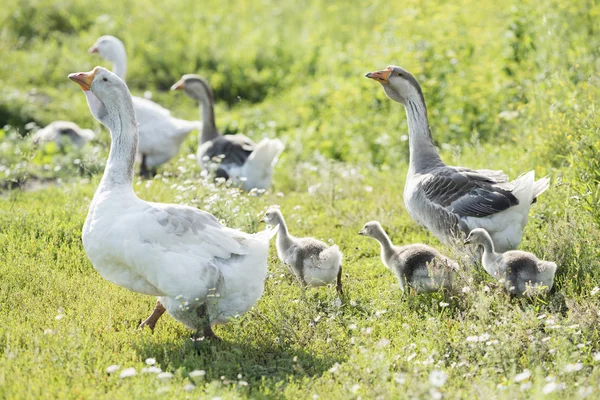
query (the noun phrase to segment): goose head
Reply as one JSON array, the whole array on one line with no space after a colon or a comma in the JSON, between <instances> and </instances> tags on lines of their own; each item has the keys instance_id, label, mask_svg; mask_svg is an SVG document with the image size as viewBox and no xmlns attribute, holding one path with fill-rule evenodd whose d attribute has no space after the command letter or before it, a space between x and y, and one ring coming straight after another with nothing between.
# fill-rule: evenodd
<instances>
[{"instance_id":1,"label":"goose head","mask_svg":"<svg viewBox=\"0 0 600 400\"><path fill-rule=\"evenodd\" d=\"M471 231L468 236L465 240L464 244L474 244L483 245L488 244L493 242L489 234L485 229L481 228L476 228Z\"/></svg>"},{"instance_id":2,"label":"goose head","mask_svg":"<svg viewBox=\"0 0 600 400\"><path fill-rule=\"evenodd\" d=\"M360 235L371 237L377 239L383 231L383 229L381 225L378 221L369 221L371 222L367 222L364 226L358 233Z\"/></svg>"},{"instance_id":3,"label":"goose head","mask_svg":"<svg viewBox=\"0 0 600 400\"><path fill-rule=\"evenodd\" d=\"M113 73L104 68L97 66L93 70L88 72L72 73L68 77L82 88L86 97L92 115L101 123L112 131L116 128L120 130L125 121L122 116L129 117L135 124L135 116L132 99L126 84L123 80Z\"/></svg>"},{"instance_id":4,"label":"goose head","mask_svg":"<svg viewBox=\"0 0 600 400\"><path fill-rule=\"evenodd\" d=\"M278 206L273 206L268 209L263 218L262 221L271 226L275 226L281 223L283 217L280 210Z\"/></svg>"},{"instance_id":5,"label":"goose head","mask_svg":"<svg viewBox=\"0 0 600 400\"><path fill-rule=\"evenodd\" d=\"M365 74L365 77L375 80L381 84L387 96L393 100L405 105L412 99L418 99L423 100L423 95L419 84L412 74L400 67L396 66L388 66L386 69Z\"/></svg>"},{"instance_id":6,"label":"goose head","mask_svg":"<svg viewBox=\"0 0 600 400\"><path fill-rule=\"evenodd\" d=\"M104 35L97 39L95 43L88 50L89 54L96 53L104 59L111 62L119 62L125 53L125 48L122 42L117 38L113 36L108 35Z\"/></svg>"},{"instance_id":7,"label":"goose head","mask_svg":"<svg viewBox=\"0 0 600 400\"><path fill-rule=\"evenodd\" d=\"M190 97L200 102L206 102L212 103L214 98L213 92L210 86L206 80L198 75L194 74L187 74L182 76L180 80L171 86L171 90L182 90Z\"/></svg>"}]
</instances>

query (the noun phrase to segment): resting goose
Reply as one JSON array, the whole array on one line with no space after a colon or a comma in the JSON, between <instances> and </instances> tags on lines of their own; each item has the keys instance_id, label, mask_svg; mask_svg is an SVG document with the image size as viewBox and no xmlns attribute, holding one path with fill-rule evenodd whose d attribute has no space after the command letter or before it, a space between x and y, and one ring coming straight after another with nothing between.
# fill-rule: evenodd
<instances>
[{"instance_id":1,"label":"resting goose","mask_svg":"<svg viewBox=\"0 0 600 400\"><path fill-rule=\"evenodd\" d=\"M480 227L487 229L491 236L497 249L501 251L517 248L521 241L523 229L527 222L530 205L550 185L547 177L535 182L533 170L510 182L502 171L474 170L462 167L451 167L443 163L433 142L428 121L425 101L420 87L416 79L401 67L391 66L384 70L365 74L366 77L376 80L382 85L388 97L404 105L408 119L410 155L409 168L404 191L404 201L408 212L415 221L430 230L439 240L448 245L454 245L458 235L467 235L472 229Z\"/></svg>"},{"instance_id":2,"label":"resting goose","mask_svg":"<svg viewBox=\"0 0 600 400\"><path fill-rule=\"evenodd\" d=\"M496 253L492 239L486 230L481 228L478 228L471 231L464 243L474 243L483 247L482 264L487 273L499 280L504 280L505 287L509 293L516 296L523 297L533 293L538 290L546 291L552 288L557 267L556 263L547 261L539 260L534 254L523 251L507 251L503 253Z\"/></svg>"},{"instance_id":3,"label":"resting goose","mask_svg":"<svg viewBox=\"0 0 600 400\"><path fill-rule=\"evenodd\" d=\"M284 217L278 207L270 207L262 220L269 225L278 227L276 246L279 259L289 267L299 281L304 285L311 287L316 287L336 283L337 292L341 295L343 294L341 279L342 273L342 253L337 245L329 246L325 243L313 238L298 238L290 235Z\"/></svg>"},{"instance_id":4,"label":"resting goose","mask_svg":"<svg viewBox=\"0 0 600 400\"><path fill-rule=\"evenodd\" d=\"M170 111L149 100L133 96L133 103L139 127L139 141L138 152L141 159L140 174L146 177L154 175L158 167L168 161L178 153L181 145L191 131L201 129L201 121L189 121L175 118L171 116ZM89 50L90 53L97 53L103 58L113 63L113 72L125 81L127 67L126 52L123 43L115 37L106 35L99 38Z\"/></svg>"},{"instance_id":5,"label":"resting goose","mask_svg":"<svg viewBox=\"0 0 600 400\"><path fill-rule=\"evenodd\" d=\"M413 288L418 292L435 292L441 289L452 289L454 274L459 268L458 264L453 260L443 255L433 248L423 244L415 244L403 246L394 246L378 221L370 221L365 224L359 234L376 239L381 245L381 258L385 266L395 274L399 282L401 290L405 292L407 285Z\"/></svg>"},{"instance_id":6,"label":"resting goose","mask_svg":"<svg viewBox=\"0 0 600 400\"><path fill-rule=\"evenodd\" d=\"M267 189L271 184L273 169L284 147L283 143L279 140L265 138L257 144L243 134L229 135L221 135L216 127L214 112L214 95L208 83L198 75L189 74L184 76L172 86L170 90L182 90L190 97L200 102L203 124L202 131L199 137L199 147L197 153L198 162L203 169L210 169L210 163L216 159L220 160L216 173L217 177L229 179L247 191L254 189Z\"/></svg>"},{"instance_id":7,"label":"resting goose","mask_svg":"<svg viewBox=\"0 0 600 400\"><path fill-rule=\"evenodd\" d=\"M83 148L87 143L95 137L94 131L90 129L83 129L73 122L67 121L55 121L39 130L33 135L31 139L33 143L37 145L49 142L55 142L61 149L68 145L71 145L79 149Z\"/></svg>"},{"instance_id":8,"label":"resting goose","mask_svg":"<svg viewBox=\"0 0 600 400\"><path fill-rule=\"evenodd\" d=\"M84 248L95 269L107 280L132 291L158 297L158 303L152 316L141 325L152 327L165 310L177 320L196 331L196 336L215 337L210 325L227 322L229 318L248 311L262 295L267 270L268 242L275 232L266 231L253 235L225 227L211 214L188 206L146 202L137 197L132 188L133 169L138 139L138 130L132 99L125 82L105 68L97 67L90 72L70 74L69 78L79 84L84 91L91 112L95 118L109 129L111 134L111 147L103 177L90 205L82 234Z\"/></svg>"}]
</instances>

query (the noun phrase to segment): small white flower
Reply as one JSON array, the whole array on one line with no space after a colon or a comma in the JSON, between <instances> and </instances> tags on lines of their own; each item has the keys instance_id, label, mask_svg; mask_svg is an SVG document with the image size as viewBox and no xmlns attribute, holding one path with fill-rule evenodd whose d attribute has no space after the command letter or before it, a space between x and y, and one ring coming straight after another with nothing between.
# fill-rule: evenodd
<instances>
[{"instance_id":1,"label":"small white flower","mask_svg":"<svg viewBox=\"0 0 600 400\"><path fill-rule=\"evenodd\" d=\"M183 389L185 390L183 391L190 392L194 390L196 386L194 384L190 383L189 383L185 385Z\"/></svg>"},{"instance_id":2,"label":"small white flower","mask_svg":"<svg viewBox=\"0 0 600 400\"><path fill-rule=\"evenodd\" d=\"M56 321L57 320L62 320L60 319L64 318L64 314L59 314L55 316Z\"/></svg>"},{"instance_id":3,"label":"small white flower","mask_svg":"<svg viewBox=\"0 0 600 400\"><path fill-rule=\"evenodd\" d=\"M355 324L351 324L348 328L351 330L353 330L357 329L357 325Z\"/></svg>"},{"instance_id":4,"label":"small white flower","mask_svg":"<svg viewBox=\"0 0 600 400\"><path fill-rule=\"evenodd\" d=\"M336 362L329 370L330 373L335 373L339 368L340 366L341 365Z\"/></svg>"},{"instance_id":5,"label":"small white flower","mask_svg":"<svg viewBox=\"0 0 600 400\"><path fill-rule=\"evenodd\" d=\"M448 305L450 304L442 301L440 301L439 306L443 308L446 307L450 306Z\"/></svg>"},{"instance_id":6,"label":"small white flower","mask_svg":"<svg viewBox=\"0 0 600 400\"><path fill-rule=\"evenodd\" d=\"M241 380L238 383L238 385L243 386L248 386L248 382Z\"/></svg>"},{"instance_id":7,"label":"small white flower","mask_svg":"<svg viewBox=\"0 0 600 400\"><path fill-rule=\"evenodd\" d=\"M55 330L49 329L45 329L44 331L44 335L48 335L55 334L56 332Z\"/></svg>"},{"instance_id":8,"label":"small white flower","mask_svg":"<svg viewBox=\"0 0 600 400\"><path fill-rule=\"evenodd\" d=\"M469 336L465 339L466 341L467 342L471 342L469 343L477 342L478 340L478 336Z\"/></svg>"},{"instance_id":9,"label":"small white flower","mask_svg":"<svg viewBox=\"0 0 600 400\"><path fill-rule=\"evenodd\" d=\"M395 372L394 377L395 382L399 384L399 385L403 385L405 382L405 375L401 373L396 373Z\"/></svg>"},{"instance_id":10,"label":"small white flower","mask_svg":"<svg viewBox=\"0 0 600 400\"><path fill-rule=\"evenodd\" d=\"M486 342L487 341L490 339L490 335L486 333L483 334L478 337L478 341L482 342Z\"/></svg>"},{"instance_id":11,"label":"small white flower","mask_svg":"<svg viewBox=\"0 0 600 400\"><path fill-rule=\"evenodd\" d=\"M520 389L521 391L525 391L529 390L532 386L532 382L530 381L527 382L522 384L521 383Z\"/></svg>"},{"instance_id":12,"label":"small white flower","mask_svg":"<svg viewBox=\"0 0 600 400\"><path fill-rule=\"evenodd\" d=\"M157 379L165 380L173 378L174 375L172 373L166 372L162 372L157 375Z\"/></svg>"},{"instance_id":13,"label":"small white flower","mask_svg":"<svg viewBox=\"0 0 600 400\"><path fill-rule=\"evenodd\" d=\"M135 376L137 373L135 368L131 367L132 368L127 368L122 371L119 376L121 378L125 378Z\"/></svg>"},{"instance_id":14,"label":"small white flower","mask_svg":"<svg viewBox=\"0 0 600 400\"><path fill-rule=\"evenodd\" d=\"M555 391L557 391L562 390L565 386L565 384L563 383L549 382L551 383L547 383L543 388L543 393L545 394L549 394Z\"/></svg>"},{"instance_id":15,"label":"small white flower","mask_svg":"<svg viewBox=\"0 0 600 400\"><path fill-rule=\"evenodd\" d=\"M485 293L489 293L491 289L486 285L485 287L484 285L484 289L483 287Z\"/></svg>"},{"instance_id":16,"label":"small white flower","mask_svg":"<svg viewBox=\"0 0 600 400\"><path fill-rule=\"evenodd\" d=\"M189 376L193 378L198 377L204 377L206 374L207 373L203 370L194 370L189 373Z\"/></svg>"},{"instance_id":17,"label":"small white flower","mask_svg":"<svg viewBox=\"0 0 600 400\"><path fill-rule=\"evenodd\" d=\"M582 370L584 366L583 363L577 363L575 364L569 364L565 365L564 370L564 372L570 373L575 372L581 371Z\"/></svg>"},{"instance_id":18,"label":"small white flower","mask_svg":"<svg viewBox=\"0 0 600 400\"><path fill-rule=\"evenodd\" d=\"M593 297L594 296L600 292L600 287L597 287L597 286L593 288L590 293Z\"/></svg>"},{"instance_id":19,"label":"small white flower","mask_svg":"<svg viewBox=\"0 0 600 400\"><path fill-rule=\"evenodd\" d=\"M526 380L531 377L531 371L527 369L520 373L515 376L514 379L515 382L520 382Z\"/></svg>"},{"instance_id":20,"label":"small white flower","mask_svg":"<svg viewBox=\"0 0 600 400\"><path fill-rule=\"evenodd\" d=\"M407 362L409 362L413 360L416 356L417 354L415 353L410 354L407 358Z\"/></svg>"},{"instance_id":21,"label":"small white flower","mask_svg":"<svg viewBox=\"0 0 600 400\"><path fill-rule=\"evenodd\" d=\"M356 385L353 385L351 389L352 393L356 393L360 388L360 385L358 384L354 384Z\"/></svg>"},{"instance_id":22,"label":"small white flower","mask_svg":"<svg viewBox=\"0 0 600 400\"><path fill-rule=\"evenodd\" d=\"M338 297L334 300L333 305L338 308L341 307L342 303L341 299Z\"/></svg>"},{"instance_id":23,"label":"small white flower","mask_svg":"<svg viewBox=\"0 0 600 400\"><path fill-rule=\"evenodd\" d=\"M365 186L365 191L369 193L371 193L373 191L373 187L371 186Z\"/></svg>"},{"instance_id":24,"label":"small white flower","mask_svg":"<svg viewBox=\"0 0 600 400\"><path fill-rule=\"evenodd\" d=\"M589 397L593 392L594 391L593 387L589 386L585 386L587 387L580 387L578 391L578 394L583 398Z\"/></svg>"},{"instance_id":25,"label":"small white flower","mask_svg":"<svg viewBox=\"0 0 600 400\"><path fill-rule=\"evenodd\" d=\"M438 370L434 370L430 373L429 377L429 381L433 386L438 387L442 387L445 383L447 379L447 375L444 371Z\"/></svg>"},{"instance_id":26,"label":"small white flower","mask_svg":"<svg viewBox=\"0 0 600 400\"><path fill-rule=\"evenodd\" d=\"M110 365L110 366L106 368L106 373L111 374L115 372L120 369L120 366L118 365Z\"/></svg>"},{"instance_id":27,"label":"small white flower","mask_svg":"<svg viewBox=\"0 0 600 400\"><path fill-rule=\"evenodd\" d=\"M436 389L433 388L429 390L431 391L429 392L432 400L440 400L442 399L442 395L441 392Z\"/></svg>"},{"instance_id":28,"label":"small white flower","mask_svg":"<svg viewBox=\"0 0 600 400\"><path fill-rule=\"evenodd\" d=\"M593 354L593 360L596 362L600 362L600 352L598 352Z\"/></svg>"},{"instance_id":29,"label":"small white flower","mask_svg":"<svg viewBox=\"0 0 600 400\"><path fill-rule=\"evenodd\" d=\"M156 362L157 361L153 358L147 358L145 361L146 364L149 365L154 365Z\"/></svg>"},{"instance_id":30,"label":"small white flower","mask_svg":"<svg viewBox=\"0 0 600 400\"><path fill-rule=\"evenodd\" d=\"M466 286L462 288L462 293L469 293L471 290L469 286Z\"/></svg>"}]
</instances>

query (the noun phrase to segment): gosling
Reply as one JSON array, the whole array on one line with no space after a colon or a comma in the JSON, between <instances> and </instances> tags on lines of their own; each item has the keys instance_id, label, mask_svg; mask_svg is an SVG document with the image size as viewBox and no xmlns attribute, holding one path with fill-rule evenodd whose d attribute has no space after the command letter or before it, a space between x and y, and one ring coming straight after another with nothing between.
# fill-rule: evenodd
<instances>
[{"instance_id":1,"label":"gosling","mask_svg":"<svg viewBox=\"0 0 600 400\"><path fill-rule=\"evenodd\" d=\"M290 235L284 218L278 207L270 207L262 220L266 223L273 226L279 225L276 242L276 246L279 259L288 266L300 283L308 287L316 287L336 283L336 289L339 295L343 295L341 278L342 274L342 253L337 245L329 246L325 243L313 238L297 238Z\"/></svg>"},{"instance_id":2,"label":"gosling","mask_svg":"<svg viewBox=\"0 0 600 400\"><path fill-rule=\"evenodd\" d=\"M512 295L519 297L530 297L537 292L545 293L552 288L557 267L556 263L548 261L539 260L534 254L527 252L515 250L502 253L496 253L493 242L488 232L482 228L478 228L471 231L465 242L477 244L483 247L482 264L488 274L500 281L504 280L505 289Z\"/></svg>"},{"instance_id":3,"label":"gosling","mask_svg":"<svg viewBox=\"0 0 600 400\"><path fill-rule=\"evenodd\" d=\"M457 262L443 255L436 250L426 245L420 244L401 246L394 246L378 221L370 221L365 224L359 234L376 239L381 244L381 258L385 266L395 274L399 282L401 289L404 293L408 285L418 292L426 293L439 291L441 289L451 289L453 284L454 272L460 269Z\"/></svg>"}]
</instances>

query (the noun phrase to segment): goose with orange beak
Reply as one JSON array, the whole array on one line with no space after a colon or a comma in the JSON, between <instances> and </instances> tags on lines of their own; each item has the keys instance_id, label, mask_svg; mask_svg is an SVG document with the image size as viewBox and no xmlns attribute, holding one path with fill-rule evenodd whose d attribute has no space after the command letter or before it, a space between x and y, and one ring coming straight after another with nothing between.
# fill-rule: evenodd
<instances>
[{"instance_id":1,"label":"goose with orange beak","mask_svg":"<svg viewBox=\"0 0 600 400\"><path fill-rule=\"evenodd\" d=\"M489 233L497 249L501 252L517 248L522 240L523 229L527 223L530 206L535 199L549 187L549 178L543 178L536 181L534 170L524 174L512 181L501 171L495 171L486 169L474 170L463 167L447 166L442 160L433 141L429 124L426 105L421 87L415 77L407 71L397 66L388 66L386 69L368 73L364 76L380 83L388 97L404 106L408 120L410 157L409 168L404 191L404 200L407 211L416 222L430 230L439 240L448 245L461 245L465 235L475 228L485 228Z\"/></svg>"}]
</instances>

